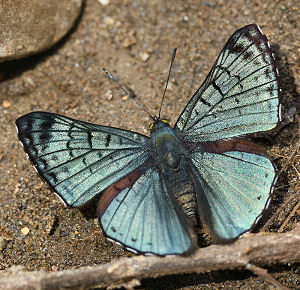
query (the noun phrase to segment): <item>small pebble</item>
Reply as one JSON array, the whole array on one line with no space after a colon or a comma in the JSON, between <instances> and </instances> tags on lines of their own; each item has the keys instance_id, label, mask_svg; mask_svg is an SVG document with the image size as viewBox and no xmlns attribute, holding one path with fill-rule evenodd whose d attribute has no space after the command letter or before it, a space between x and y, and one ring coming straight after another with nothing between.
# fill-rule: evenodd
<instances>
[{"instance_id":1,"label":"small pebble","mask_svg":"<svg viewBox=\"0 0 300 290\"><path fill-rule=\"evenodd\" d=\"M109 25L113 25L115 22L114 18L107 16L109 17L105 17L103 20L104 24Z\"/></svg>"},{"instance_id":2,"label":"small pebble","mask_svg":"<svg viewBox=\"0 0 300 290\"><path fill-rule=\"evenodd\" d=\"M29 228L27 227L25 227L21 229L21 233L26 236L27 236L29 232Z\"/></svg>"},{"instance_id":3,"label":"small pebble","mask_svg":"<svg viewBox=\"0 0 300 290\"><path fill-rule=\"evenodd\" d=\"M12 104L8 101L6 100L5 99L2 103L3 108L9 108L11 105Z\"/></svg>"},{"instance_id":4,"label":"small pebble","mask_svg":"<svg viewBox=\"0 0 300 290\"><path fill-rule=\"evenodd\" d=\"M109 4L111 2L108 0L98 0L99 3L105 6Z\"/></svg>"},{"instance_id":5,"label":"small pebble","mask_svg":"<svg viewBox=\"0 0 300 290\"><path fill-rule=\"evenodd\" d=\"M26 77L25 79L27 83L31 86L35 86L35 83L33 79L29 77Z\"/></svg>"},{"instance_id":6,"label":"small pebble","mask_svg":"<svg viewBox=\"0 0 300 290\"><path fill-rule=\"evenodd\" d=\"M113 95L111 90L108 90L106 94L106 99L108 100L112 100L113 99Z\"/></svg>"},{"instance_id":7,"label":"small pebble","mask_svg":"<svg viewBox=\"0 0 300 290\"><path fill-rule=\"evenodd\" d=\"M143 62L144 61L145 62L149 59L150 55L148 53L144 52L142 53L139 54L139 55Z\"/></svg>"}]
</instances>

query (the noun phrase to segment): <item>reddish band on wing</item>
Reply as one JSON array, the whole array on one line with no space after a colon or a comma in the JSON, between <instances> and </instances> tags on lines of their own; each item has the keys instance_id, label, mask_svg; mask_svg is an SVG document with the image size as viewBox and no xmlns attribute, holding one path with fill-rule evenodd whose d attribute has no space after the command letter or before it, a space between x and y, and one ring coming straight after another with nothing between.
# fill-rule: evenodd
<instances>
[{"instance_id":1,"label":"reddish band on wing","mask_svg":"<svg viewBox=\"0 0 300 290\"><path fill-rule=\"evenodd\" d=\"M107 208L109 206L113 199L115 199L122 190L130 186L135 183L136 180L138 180L142 173L139 169L137 169L131 173L126 176L122 179L111 185L106 189L100 199L98 206L97 212L97 216L100 217L103 215Z\"/></svg>"},{"instance_id":2,"label":"reddish band on wing","mask_svg":"<svg viewBox=\"0 0 300 290\"><path fill-rule=\"evenodd\" d=\"M266 151L263 147L257 145L257 144L241 139L232 139L228 141L218 141L201 143L201 147L203 151L213 153L217 153L221 154L221 153L233 151L246 152L250 153L267 157L268 155Z\"/></svg>"}]
</instances>

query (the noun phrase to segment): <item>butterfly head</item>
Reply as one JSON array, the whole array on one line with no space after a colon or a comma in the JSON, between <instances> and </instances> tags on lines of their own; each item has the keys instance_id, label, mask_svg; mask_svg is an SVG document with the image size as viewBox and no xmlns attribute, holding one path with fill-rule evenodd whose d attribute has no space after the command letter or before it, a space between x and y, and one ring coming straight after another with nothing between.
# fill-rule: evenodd
<instances>
[{"instance_id":1,"label":"butterfly head","mask_svg":"<svg viewBox=\"0 0 300 290\"><path fill-rule=\"evenodd\" d=\"M170 126L168 120L164 119L158 119L156 120L152 123L149 125L150 132L152 133L158 130L159 129Z\"/></svg>"}]
</instances>

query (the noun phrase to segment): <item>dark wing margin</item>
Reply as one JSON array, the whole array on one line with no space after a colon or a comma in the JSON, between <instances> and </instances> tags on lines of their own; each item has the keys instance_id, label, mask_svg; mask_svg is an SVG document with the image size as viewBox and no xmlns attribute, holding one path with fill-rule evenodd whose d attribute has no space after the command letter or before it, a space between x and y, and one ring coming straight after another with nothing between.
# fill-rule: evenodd
<instances>
[{"instance_id":1,"label":"dark wing margin","mask_svg":"<svg viewBox=\"0 0 300 290\"><path fill-rule=\"evenodd\" d=\"M193 142L201 142L214 141L234 137L241 136L252 133L270 130L276 127L280 119L280 111L279 96L280 90L278 70L275 63L275 59L266 36L262 33L258 25L251 24L236 31L231 37L223 48L214 65L204 82L191 99L176 122L175 129L181 133L186 141Z\"/></svg>"},{"instance_id":2,"label":"dark wing margin","mask_svg":"<svg viewBox=\"0 0 300 290\"><path fill-rule=\"evenodd\" d=\"M56 114L44 112L33 112L23 116L16 120L16 125L18 132L18 136L30 160L42 178L59 197L67 204L75 207L83 205L96 195L112 184L125 176L143 164L148 159L148 152L146 149L148 142L148 137L129 131L87 123Z\"/></svg>"}]
</instances>

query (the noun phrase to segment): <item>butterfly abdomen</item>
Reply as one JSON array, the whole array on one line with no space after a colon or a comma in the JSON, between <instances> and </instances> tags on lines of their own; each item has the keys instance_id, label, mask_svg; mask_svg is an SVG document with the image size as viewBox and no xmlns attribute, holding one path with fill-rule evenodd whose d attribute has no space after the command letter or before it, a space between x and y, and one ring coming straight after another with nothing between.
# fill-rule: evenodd
<instances>
[{"instance_id":1,"label":"butterfly abdomen","mask_svg":"<svg viewBox=\"0 0 300 290\"><path fill-rule=\"evenodd\" d=\"M185 168L174 172L165 177L167 185L170 190L174 195L178 203L186 215L192 222L195 226L197 224L196 197L194 187L188 174Z\"/></svg>"}]
</instances>

